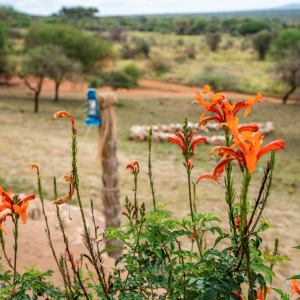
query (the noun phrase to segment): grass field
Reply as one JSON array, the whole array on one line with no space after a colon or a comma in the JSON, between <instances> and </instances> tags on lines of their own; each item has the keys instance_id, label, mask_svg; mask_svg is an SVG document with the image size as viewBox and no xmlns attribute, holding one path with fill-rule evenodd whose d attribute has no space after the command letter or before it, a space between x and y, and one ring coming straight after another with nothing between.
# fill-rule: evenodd
<instances>
[{"instance_id":1,"label":"grass field","mask_svg":"<svg viewBox=\"0 0 300 300\"><path fill-rule=\"evenodd\" d=\"M61 177L71 173L71 156L70 152L71 136L71 126L69 120L63 119L52 122L51 117L55 111L65 110L73 114L78 130L78 167L82 199L87 206L91 198L95 201L97 208L101 211L101 164L96 159L97 129L84 127L85 111L85 92L66 95L56 105L50 97L42 96L38 115L34 113L32 96L21 91L1 92L0 107L1 111L0 118L1 127L0 136L1 145L0 150L0 183L3 188L28 194L37 193L35 173L29 171L26 167L29 162L39 164L46 198L53 199L52 177L57 175L59 186L59 195L64 196L68 190L67 185L61 182ZM300 219L296 217L300 207L299 196L300 181L299 176L300 159L299 150L300 146L299 131L300 122L299 106L277 104L265 102L254 106L246 122L255 121L263 122L272 121L275 125L275 133L265 138L265 142L271 142L274 138L286 140L286 149L278 152L276 157L277 161L273 190L264 217L271 220L276 227L263 234L269 247L273 247L274 238L279 236L281 245L280 252L288 255L295 261L276 266L279 276L275 279L274 286L284 288L289 291L290 283L284 280L295 274L299 274L300 266L299 251L290 248L300 244L299 230ZM118 117L118 153L121 195L120 202L124 203L125 194L132 198L132 175L125 169L127 164L133 160L139 160L141 167L138 188L138 197L140 202L145 202L149 209L151 205L151 194L148 182L147 171L147 143L132 142L128 140L130 127L136 124L144 125L156 124L183 123L185 116L192 122L197 122L204 109L199 106L190 106L191 99L149 97L145 100L136 98L132 100L129 95L126 99L120 99L117 109ZM174 218L183 218L189 211L186 176L179 147L168 143L153 144L153 172L158 202L173 202L168 206ZM203 181L198 185L197 194L198 211L214 213L223 221L222 228L228 230L226 205L224 199L224 184L217 184L212 181ZM199 176L205 173L212 173L217 160L208 160L208 153L213 147L208 145L199 145L196 149L192 179L196 181ZM257 194L268 155L259 161L253 178L249 193L249 199L254 200ZM241 177L236 166L235 171L235 185L238 193L236 201L238 201ZM240 123L246 123L244 119L240 113ZM208 236L207 242L212 243L212 237ZM189 250L190 242L184 246Z\"/></svg>"},{"instance_id":2,"label":"grass field","mask_svg":"<svg viewBox=\"0 0 300 300\"><path fill-rule=\"evenodd\" d=\"M259 61L257 52L253 48L252 39L249 37L233 37L226 34L222 34L222 39L217 52L212 52L207 45L204 35L195 36L185 35L180 36L175 34L163 34L156 32L142 32L133 31L124 33L127 37L127 42L133 46L138 37L146 40L150 46L150 59L145 59L142 55L130 60L117 59L115 63L115 68L120 68L129 63L132 62L138 65L142 71L144 77L149 79L160 80L165 82L176 83L193 86L204 85L211 78L221 77L218 81L223 88L221 89L246 93L256 93L260 92L266 95L271 96L282 97L286 88L280 81L276 73L276 63L271 56L267 56L266 61ZM157 65L158 63L166 65L166 72L156 72L153 68L153 64ZM115 47L118 51L122 48L122 44L116 42ZM188 56L191 52L195 54L195 59L190 59ZM299 97L296 92L293 97Z\"/></svg>"}]
</instances>

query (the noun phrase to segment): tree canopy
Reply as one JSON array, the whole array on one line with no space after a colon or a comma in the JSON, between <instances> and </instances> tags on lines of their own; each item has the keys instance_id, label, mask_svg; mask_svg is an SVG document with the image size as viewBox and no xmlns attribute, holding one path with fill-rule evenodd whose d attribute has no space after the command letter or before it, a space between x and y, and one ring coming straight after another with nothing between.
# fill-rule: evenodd
<instances>
[{"instance_id":1,"label":"tree canopy","mask_svg":"<svg viewBox=\"0 0 300 300\"><path fill-rule=\"evenodd\" d=\"M104 59L108 58L112 51L111 43L98 38L96 38L76 28L69 26L57 24L45 25L44 26L36 25L30 27L25 38L25 46L27 50L38 46L50 44L59 46L63 49L66 56L72 59L80 61L82 63L84 70L89 71L98 67Z\"/></svg>"}]
</instances>

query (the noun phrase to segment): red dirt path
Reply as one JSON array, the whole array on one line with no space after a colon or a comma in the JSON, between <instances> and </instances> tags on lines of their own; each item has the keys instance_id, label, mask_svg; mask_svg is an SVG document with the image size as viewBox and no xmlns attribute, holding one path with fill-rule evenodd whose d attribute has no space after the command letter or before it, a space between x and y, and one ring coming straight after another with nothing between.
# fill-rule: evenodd
<instances>
[{"instance_id":1,"label":"red dirt path","mask_svg":"<svg viewBox=\"0 0 300 300\"><path fill-rule=\"evenodd\" d=\"M151 96L174 97L185 97L194 98L196 93L199 89L199 88L167 83L144 79L139 80L139 84L141 88L137 88L128 90L124 89L118 89L117 91L119 96L123 98L127 96L133 97L138 96L143 96L147 97ZM88 84L84 82L78 82L64 81L61 85L59 91L60 95L82 92L88 88ZM8 86L0 86L0 91L21 90L31 92L25 85L23 81L19 78L16 77L11 80L12 85ZM42 90L42 94L54 94L54 83L51 79L46 78L43 83ZM228 99L246 99L249 97L255 98L255 94L247 94L224 91ZM282 99L273 97L263 97L267 100L271 102L282 103ZM99 91L109 91L112 89L109 87L98 88ZM288 100L287 103L290 104L299 104L299 102L295 100Z\"/></svg>"}]
</instances>

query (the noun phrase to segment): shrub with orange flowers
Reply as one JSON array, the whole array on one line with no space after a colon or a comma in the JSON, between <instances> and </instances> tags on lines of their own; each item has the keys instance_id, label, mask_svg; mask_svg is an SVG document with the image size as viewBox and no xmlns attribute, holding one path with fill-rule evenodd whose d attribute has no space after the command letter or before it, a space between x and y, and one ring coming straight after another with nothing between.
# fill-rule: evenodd
<instances>
[{"instance_id":1,"label":"shrub with orange flowers","mask_svg":"<svg viewBox=\"0 0 300 300\"><path fill-rule=\"evenodd\" d=\"M265 145L262 134L256 126L250 125L239 127L238 113L244 109L246 117L255 103L262 102L262 95L258 94L255 98L231 103L223 93L212 94L209 86L205 86L197 95L192 104L197 103L206 109L200 118L199 130L208 122L214 121L222 125L227 146L216 147L209 152L208 156L217 155L220 160L209 174L199 174L198 162L194 156L206 139L190 129L187 118L182 129L176 133L175 137L170 137L169 142L179 146L187 179L187 191L190 213L182 220L174 219L166 208L166 204L160 203L155 191L151 157L152 147L152 128L150 128L148 139L149 158L148 163L148 171L153 207L149 208L139 201L138 181L140 172L140 163L134 160L125 167L131 172L133 188L132 200L126 196L125 209L122 214L127 220L126 224L120 228L108 228L98 233L99 229L94 219L93 230L87 225L80 195L79 176L77 170L77 132L74 119L71 114L61 111L54 114L53 119L68 117L72 121L71 166L62 180L69 184L69 191L66 197L58 198L56 180L54 176L54 203L58 222L62 235L62 242L65 246L65 253L59 255L53 246L45 208L39 167L34 164L27 165L37 171L37 186L42 207L50 250L61 274L62 282L61 287L56 287L44 278L52 273L42 273L31 268L27 269L31 284L24 284L24 276L16 273L18 228L19 218L25 225L30 201L36 197L32 195L20 200L18 195L11 197L12 192L6 192L0 187L1 201L0 234L2 250L10 267L14 270L13 274L0 268L0 278L1 282L0 299L37 299L38 295L51 299L125 299L246 300L266 299L267 294L277 299L285 300L297 296L300 300L299 274L290 278L292 294L288 294L272 286L276 263L290 260L287 256L279 252L279 240L275 239L273 252L267 246L263 249L261 233L274 227L271 223L263 218L263 214L271 197L272 180L275 175L276 151L285 149L284 140L277 140ZM228 207L228 216L227 229L222 230L219 224L223 222L211 213L198 210L197 188L209 180L222 184L222 177L225 185L225 201ZM71 201L75 193L81 214L84 240L88 254L75 255L81 258L76 261L71 251L60 213L66 202ZM123 255L115 262L115 268L109 271L105 264L103 253L116 249L115 245L101 251L98 244L107 239L120 239ZM249 187L253 176L260 176L255 170L258 162L264 154L269 156L255 202L251 203L248 198ZM3 224L8 217L12 220L14 227L14 264L10 263L5 246L5 233ZM242 178L239 201L236 199L237 192L234 187L233 167L241 172ZM215 236L213 246L209 248L205 242L208 235ZM209 97L211 101L204 101L202 92ZM227 240L226 247L219 244L222 240ZM213 112L213 116L203 117L207 112ZM191 250L187 250L186 243L192 243ZM32 298L26 294L30 285ZM85 268L89 276L83 276ZM91 207L93 215L93 201Z\"/></svg>"}]
</instances>

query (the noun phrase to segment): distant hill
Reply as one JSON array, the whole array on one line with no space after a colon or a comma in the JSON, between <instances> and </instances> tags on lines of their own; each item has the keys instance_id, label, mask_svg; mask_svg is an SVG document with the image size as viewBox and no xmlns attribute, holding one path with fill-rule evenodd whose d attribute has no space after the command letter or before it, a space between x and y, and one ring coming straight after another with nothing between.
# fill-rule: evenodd
<instances>
[{"instance_id":1,"label":"distant hill","mask_svg":"<svg viewBox=\"0 0 300 300\"><path fill-rule=\"evenodd\" d=\"M297 9L295 10L300 10L300 3L293 3L289 4L275 8L273 9L276 10L292 10Z\"/></svg>"}]
</instances>

